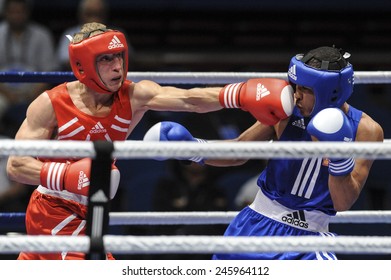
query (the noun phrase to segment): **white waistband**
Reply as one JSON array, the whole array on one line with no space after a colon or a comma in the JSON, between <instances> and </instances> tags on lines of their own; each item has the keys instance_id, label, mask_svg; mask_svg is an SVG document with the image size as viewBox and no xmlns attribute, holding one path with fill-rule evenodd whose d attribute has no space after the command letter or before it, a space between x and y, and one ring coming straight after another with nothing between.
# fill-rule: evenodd
<instances>
[{"instance_id":1,"label":"white waistband","mask_svg":"<svg viewBox=\"0 0 391 280\"><path fill-rule=\"evenodd\" d=\"M40 185L37 187L37 191L41 192L40 193L49 195L53 196L67 200L71 200L84 205L88 205L88 198L89 197L72 193L71 193L65 190L63 191L56 191L48 189Z\"/></svg>"},{"instance_id":2,"label":"white waistband","mask_svg":"<svg viewBox=\"0 0 391 280\"><path fill-rule=\"evenodd\" d=\"M301 229L316 232L328 232L328 228L330 216L322 212L314 210L313 211L301 210L293 210L286 207L282 205L276 201L270 199L263 194L262 190L259 190L253 202L249 207L255 211L259 213L272 219L280 222Z\"/></svg>"}]
</instances>

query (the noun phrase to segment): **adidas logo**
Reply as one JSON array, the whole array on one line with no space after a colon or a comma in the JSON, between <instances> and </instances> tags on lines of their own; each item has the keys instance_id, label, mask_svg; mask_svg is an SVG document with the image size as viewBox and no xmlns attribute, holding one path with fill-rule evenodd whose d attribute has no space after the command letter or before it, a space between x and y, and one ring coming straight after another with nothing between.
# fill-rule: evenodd
<instances>
[{"instance_id":1,"label":"adidas logo","mask_svg":"<svg viewBox=\"0 0 391 280\"><path fill-rule=\"evenodd\" d=\"M258 101L262 98L270 94L270 92L263 84L259 83L257 84L256 95L256 101Z\"/></svg>"},{"instance_id":2,"label":"adidas logo","mask_svg":"<svg viewBox=\"0 0 391 280\"><path fill-rule=\"evenodd\" d=\"M79 172L78 185L78 190L80 190L85 187L88 187L90 185L90 181L89 179L83 171L81 171Z\"/></svg>"},{"instance_id":3,"label":"adidas logo","mask_svg":"<svg viewBox=\"0 0 391 280\"><path fill-rule=\"evenodd\" d=\"M302 129L306 129L305 122L304 124L304 119L302 118L297 120L296 120L291 123L293 124L291 125L296 126Z\"/></svg>"},{"instance_id":4,"label":"adidas logo","mask_svg":"<svg viewBox=\"0 0 391 280\"><path fill-rule=\"evenodd\" d=\"M289 77L290 77L294 80L296 81L297 80L296 71L296 65L293 65L289 68L288 73Z\"/></svg>"},{"instance_id":5,"label":"adidas logo","mask_svg":"<svg viewBox=\"0 0 391 280\"><path fill-rule=\"evenodd\" d=\"M102 133L106 133L107 131L99 121L90 131L89 133L92 134Z\"/></svg>"},{"instance_id":6,"label":"adidas logo","mask_svg":"<svg viewBox=\"0 0 391 280\"><path fill-rule=\"evenodd\" d=\"M111 41L108 46L108 49L123 48L124 46L118 38L118 37L114 35Z\"/></svg>"},{"instance_id":7,"label":"adidas logo","mask_svg":"<svg viewBox=\"0 0 391 280\"><path fill-rule=\"evenodd\" d=\"M282 219L283 222L286 223L303 228L308 228L308 222L307 224L305 217L303 209L298 211L295 211L286 215L283 216Z\"/></svg>"}]
</instances>

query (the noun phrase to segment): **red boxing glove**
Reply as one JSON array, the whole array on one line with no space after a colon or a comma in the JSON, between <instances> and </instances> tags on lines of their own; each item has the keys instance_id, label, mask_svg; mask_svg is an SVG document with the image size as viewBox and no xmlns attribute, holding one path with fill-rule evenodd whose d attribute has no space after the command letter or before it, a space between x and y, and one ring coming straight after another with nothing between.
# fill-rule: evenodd
<instances>
[{"instance_id":1,"label":"red boxing glove","mask_svg":"<svg viewBox=\"0 0 391 280\"><path fill-rule=\"evenodd\" d=\"M73 163L45 162L41 170L40 177L41 185L49 189L57 191L61 191L65 190L69 192L81 195L88 196L90 183L91 163L91 158L85 158ZM118 188L120 177L120 173L116 166L112 164L110 188L110 200L114 197Z\"/></svg>"},{"instance_id":2,"label":"red boxing glove","mask_svg":"<svg viewBox=\"0 0 391 280\"><path fill-rule=\"evenodd\" d=\"M267 125L274 125L279 121L288 117L292 114L294 104L293 95L294 91L291 85L286 80L271 78L261 78L257 79L250 79L246 82L230 84L226 85L220 92L219 99L221 105L225 108L241 108L242 110L250 112L258 121Z\"/></svg>"}]
</instances>

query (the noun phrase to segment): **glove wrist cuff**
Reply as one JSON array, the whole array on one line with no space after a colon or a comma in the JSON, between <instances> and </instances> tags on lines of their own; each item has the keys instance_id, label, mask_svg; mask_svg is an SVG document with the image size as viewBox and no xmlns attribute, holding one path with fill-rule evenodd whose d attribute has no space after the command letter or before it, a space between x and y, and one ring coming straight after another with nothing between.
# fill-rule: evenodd
<instances>
[{"instance_id":1,"label":"glove wrist cuff","mask_svg":"<svg viewBox=\"0 0 391 280\"><path fill-rule=\"evenodd\" d=\"M352 172L354 168L355 164L355 159L353 158L349 158L347 159L330 159L329 166L329 174L333 175L334 176L343 176L348 174Z\"/></svg>"},{"instance_id":2,"label":"glove wrist cuff","mask_svg":"<svg viewBox=\"0 0 391 280\"><path fill-rule=\"evenodd\" d=\"M235 83L226 85L220 92L219 99L221 106L225 108L240 108L240 101L239 94L240 96L240 91L244 83L245 82L240 82L242 83Z\"/></svg>"},{"instance_id":3,"label":"glove wrist cuff","mask_svg":"<svg viewBox=\"0 0 391 280\"><path fill-rule=\"evenodd\" d=\"M200 156L194 156L190 158L189 159L189 160L200 164L204 165L204 158ZM208 141L204 139L196 138L194 138L197 142L202 143L207 143Z\"/></svg>"},{"instance_id":4,"label":"glove wrist cuff","mask_svg":"<svg viewBox=\"0 0 391 280\"><path fill-rule=\"evenodd\" d=\"M63 189L63 181L67 167L67 163L53 162L45 162L42 167L40 174L40 184L45 187L52 190L58 191L62 191Z\"/></svg>"}]
</instances>

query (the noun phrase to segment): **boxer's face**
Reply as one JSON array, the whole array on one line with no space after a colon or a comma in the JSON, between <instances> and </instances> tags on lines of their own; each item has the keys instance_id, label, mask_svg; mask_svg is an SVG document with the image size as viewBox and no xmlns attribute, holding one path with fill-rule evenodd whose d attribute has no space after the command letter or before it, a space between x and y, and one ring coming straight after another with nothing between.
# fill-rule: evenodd
<instances>
[{"instance_id":1,"label":"boxer's face","mask_svg":"<svg viewBox=\"0 0 391 280\"><path fill-rule=\"evenodd\" d=\"M98 56L96 60L97 68L98 73L102 81L107 87L110 91L114 92L118 90L121 86L123 82L124 78L124 67L123 52L111 54L103 54Z\"/></svg>"},{"instance_id":2,"label":"boxer's face","mask_svg":"<svg viewBox=\"0 0 391 280\"><path fill-rule=\"evenodd\" d=\"M305 117L309 117L312 112L315 104L315 96L313 90L307 87L298 85L297 84L296 89L294 95L295 100L295 104L300 111L301 115Z\"/></svg>"}]
</instances>

